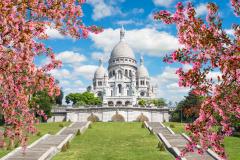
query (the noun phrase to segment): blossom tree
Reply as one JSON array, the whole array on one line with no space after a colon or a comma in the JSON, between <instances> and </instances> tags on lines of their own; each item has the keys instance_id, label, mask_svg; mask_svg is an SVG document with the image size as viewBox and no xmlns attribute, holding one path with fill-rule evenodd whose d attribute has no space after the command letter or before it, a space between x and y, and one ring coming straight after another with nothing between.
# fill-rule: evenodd
<instances>
[{"instance_id":1,"label":"blossom tree","mask_svg":"<svg viewBox=\"0 0 240 160\"><path fill-rule=\"evenodd\" d=\"M38 91L45 89L47 90L49 95L59 95L59 89L53 77L47 74L47 72L61 65L61 62L55 59L55 55L51 48L47 48L40 40L45 39L49 37L45 34L45 30L49 27L56 29L62 34L71 36L74 38L87 38L89 32L97 33L101 31L101 28L94 26L85 26L82 20L83 13L82 6L85 0L62 0L58 1L54 0L1 0L0 7L0 89L0 101L1 113L4 117L6 126L4 131L1 131L1 145L4 145L4 137L10 138L12 144L17 140L25 147L27 139L29 133L33 133L37 130L34 125L37 121L34 115L36 114L44 115L43 111L37 109L29 108L29 101L32 95ZM34 59L40 55L44 55L50 58L51 62L41 67L37 67L34 63Z\"/></svg>"},{"instance_id":2,"label":"blossom tree","mask_svg":"<svg viewBox=\"0 0 240 160\"><path fill-rule=\"evenodd\" d=\"M164 61L171 63L175 62L179 62L183 64L189 64L193 67L185 72L181 67L176 72L179 77L179 86L190 87L195 88L194 93L198 95L204 96L204 100L201 106L198 119L191 124L187 125L186 129L191 132L191 141L182 152L183 156L186 152L193 151L196 147L198 143L203 147L197 150L201 153L204 150L211 148L224 158L226 158L223 143L224 136L230 136L233 130L232 125L233 124L232 119L240 119L240 28L239 24L233 24L234 37L229 37L223 29L222 26L222 22L218 14L218 8L216 4L210 2L207 6L208 10L208 14L205 21L200 18L196 17L196 13L194 8L190 2L185 7L180 1L176 6L176 12L172 14L167 11L160 11L154 14L154 19L163 21L167 24L176 24L178 34L178 39L182 47L175 51L170 55L165 57ZM240 16L240 0L231 0L234 11L236 16ZM221 73L215 81L211 74L214 70Z\"/></svg>"}]
</instances>

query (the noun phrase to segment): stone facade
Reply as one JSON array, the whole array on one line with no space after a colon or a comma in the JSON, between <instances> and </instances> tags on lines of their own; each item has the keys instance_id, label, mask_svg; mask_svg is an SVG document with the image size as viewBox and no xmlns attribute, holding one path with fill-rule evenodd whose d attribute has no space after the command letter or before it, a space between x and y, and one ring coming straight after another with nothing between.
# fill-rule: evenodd
<instances>
[{"instance_id":1,"label":"stone facade","mask_svg":"<svg viewBox=\"0 0 240 160\"><path fill-rule=\"evenodd\" d=\"M103 106L129 106L136 105L139 98L150 99L155 98L156 88L150 84L150 78L147 70L144 65L144 61L142 56L140 60L140 65L138 65L132 50L125 41L124 37L125 33L123 27L120 32L120 42L113 48L108 64L108 68L107 72L103 66L101 59L99 66L96 71L94 75L92 87L92 91L95 95L103 98Z\"/></svg>"},{"instance_id":2,"label":"stone facade","mask_svg":"<svg viewBox=\"0 0 240 160\"><path fill-rule=\"evenodd\" d=\"M112 121L112 117L117 114L119 114L123 117L125 122L131 122L136 121L138 117L142 115L146 117L147 117L148 121L153 122L161 122L165 121L168 122L169 120L169 113L168 115L169 109L167 108L150 108L120 107L97 107L95 108L71 108L53 109L52 114L53 112L53 116L47 121L50 122L60 122L64 120L68 121L69 120L73 122L82 122L87 121L89 116L93 115L97 116L99 120L103 122L107 122Z\"/></svg>"}]
</instances>

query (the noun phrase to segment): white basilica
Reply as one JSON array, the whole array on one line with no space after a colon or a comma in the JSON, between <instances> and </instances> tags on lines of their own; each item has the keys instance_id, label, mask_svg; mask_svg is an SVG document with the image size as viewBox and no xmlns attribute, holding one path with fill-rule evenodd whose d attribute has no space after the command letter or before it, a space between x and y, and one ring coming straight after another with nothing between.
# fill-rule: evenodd
<instances>
[{"instance_id":1,"label":"white basilica","mask_svg":"<svg viewBox=\"0 0 240 160\"><path fill-rule=\"evenodd\" d=\"M150 99L155 98L156 88L151 85L149 76L148 71L144 65L143 56L140 60L140 65L138 65L132 50L126 42L124 38L125 34L123 26L120 32L120 41L113 49L109 61L108 69L107 73L104 67L101 60L99 66L95 72L93 80L92 92L97 96L102 97L103 101L103 105L114 106L129 106L136 105L139 99Z\"/></svg>"}]
</instances>

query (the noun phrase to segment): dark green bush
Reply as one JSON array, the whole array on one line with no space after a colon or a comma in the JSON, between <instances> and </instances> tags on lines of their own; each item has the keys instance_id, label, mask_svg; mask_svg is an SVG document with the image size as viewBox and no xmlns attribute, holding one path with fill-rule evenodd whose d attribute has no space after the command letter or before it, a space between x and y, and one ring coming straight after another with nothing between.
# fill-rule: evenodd
<instances>
[{"instance_id":1,"label":"dark green bush","mask_svg":"<svg viewBox=\"0 0 240 160\"><path fill-rule=\"evenodd\" d=\"M38 132L36 135L40 137L41 136L42 136L41 132Z\"/></svg>"},{"instance_id":2,"label":"dark green bush","mask_svg":"<svg viewBox=\"0 0 240 160\"><path fill-rule=\"evenodd\" d=\"M67 151L67 146L68 145L64 144L61 149L61 152L63 152Z\"/></svg>"},{"instance_id":3,"label":"dark green bush","mask_svg":"<svg viewBox=\"0 0 240 160\"><path fill-rule=\"evenodd\" d=\"M141 128L145 128L145 125L143 121L141 127Z\"/></svg>"},{"instance_id":4,"label":"dark green bush","mask_svg":"<svg viewBox=\"0 0 240 160\"><path fill-rule=\"evenodd\" d=\"M82 135L81 134L81 133L79 129L78 130L76 134L76 136Z\"/></svg>"},{"instance_id":5,"label":"dark green bush","mask_svg":"<svg viewBox=\"0 0 240 160\"><path fill-rule=\"evenodd\" d=\"M161 142L159 142L158 145L159 150L161 151L165 151L165 148L163 143Z\"/></svg>"},{"instance_id":6,"label":"dark green bush","mask_svg":"<svg viewBox=\"0 0 240 160\"><path fill-rule=\"evenodd\" d=\"M70 147L70 142L69 141L65 144L67 149L71 148Z\"/></svg>"},{"instance_id":7,"label":"dark green bush","mask_svg":"<svg viewBox=\"0 0 240 160\"><path fill-rule=\"evenodd\" d=\"M150 130L150 134L153 135L154 134L153 130Z\"/></svg>"},{"instance_id":8,"label":"dark green bush","mask_svg":"<svg viewBox=\"0 0 240 160\"><path fill-rule=\"evenodd\" d=\"M65 125L61 123L60 122L59 127L63 128L64 126Z\"/></svg>"}]
</instances>

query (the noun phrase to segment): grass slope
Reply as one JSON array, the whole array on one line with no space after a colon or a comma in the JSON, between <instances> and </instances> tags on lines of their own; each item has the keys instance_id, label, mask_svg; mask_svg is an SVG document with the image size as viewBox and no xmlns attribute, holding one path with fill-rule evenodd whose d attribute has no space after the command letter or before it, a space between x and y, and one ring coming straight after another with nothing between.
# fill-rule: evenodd
<instances>
[{"instance_id":1,"label":"grass slope","mask_svg":"<svg viewBox=\"0 0 240 160\"><path fill-rule=\"evenodd\" d=\"M240 160L240 138L238 137L225 137L224 142L225 149L229 160ZM184 123L171 122L167 122L163 124L167 125L165 126L170 126L170 124L172 124L176 127L172 128L171 129L176 133L180 133L187 132L184 129Z\"/></svg>"},{"instance_id":2,"label":"grass slope","mask_svg":"<svg viewBox=\"0 0 240 160\"><path fill-rule=\"evenodd\" d=\"M29 138L28 144L30 144L41 137L42 136L48 133L51 134L56 134L61 128L62 130L62 127L58 125L60 124L64 124L62 125L67 126L71 123L67 122L58 122L54 123L39 123L41 124L37 125L38 131L39 132L42 134L39 136L35 134L36 135L31 135ZM2 149L0 149L0 157L3 157L4 156L12 150Z\"/></svg>"},{"instance_id":3,"label":"grass slope","mask_svg":"<svg viewBox=\"0 0 240 160\"><path fill-rule=\"evenodd\" d=\"M156 137L154 135L150 135L147 129L141 128L141 123L117 123L119 122L112 123L94 123L91 129L89 129L82 135L76 136L70 144L70 149L65 152L61 152L54 157L53 160L61 160L65 159L70 160L158 160L156 159L166 160L175 159L168 152L164 151L159 151L157 147L158 142Z\"/></svg>"}]
</instances>

